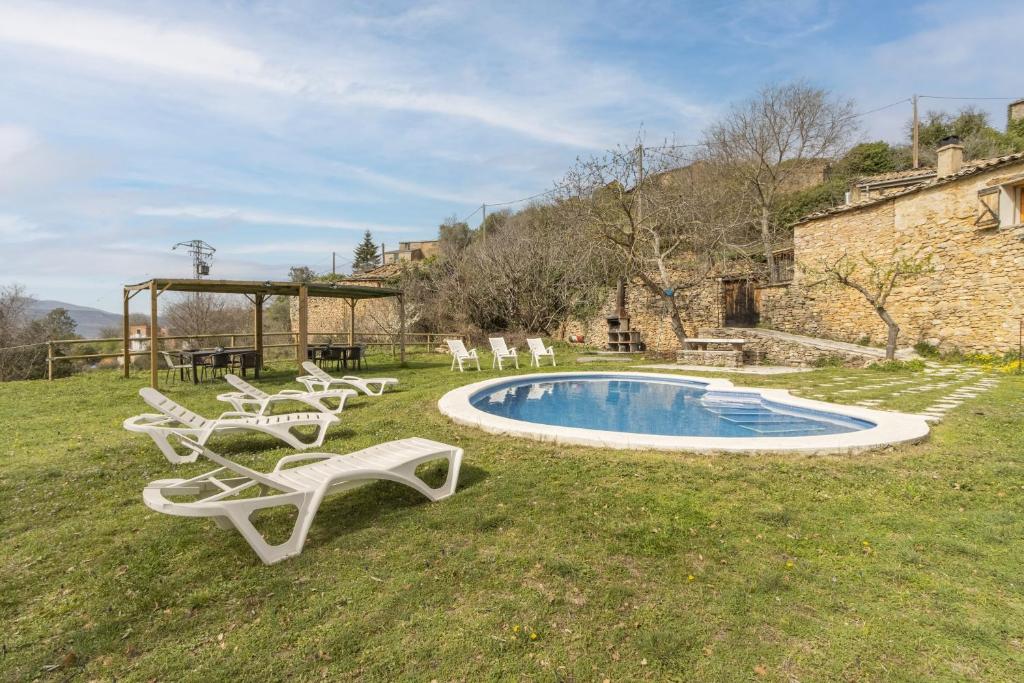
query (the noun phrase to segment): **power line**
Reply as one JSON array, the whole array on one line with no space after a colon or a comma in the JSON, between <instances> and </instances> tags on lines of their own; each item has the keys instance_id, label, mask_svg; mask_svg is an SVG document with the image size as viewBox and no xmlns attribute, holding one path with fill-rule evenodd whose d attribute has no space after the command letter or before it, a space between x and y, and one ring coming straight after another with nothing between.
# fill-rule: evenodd
<instances>
[{"instance_id":1,"label":"power line","mask_svg":"<svg viewBox=\"0 0 1024 683\"><path fill-rule=\"evenodd\" d=\"M893 107L902 104L911 102L913 99L908 97L886 105L852 115L848 118L850 119L857 118Z\"/></svg>"},{"instance_id":2,"label":"power line","mask_svg":"<svg viewBox=\"0 0 1024 683\"><path fill-rule=\"evenodd\" d=\"M551 194L554 190L548 190L527 197L515 200L498 203L486 203L485 205L488 207L504 206L530 200L539 197Z\"/></svg>"},{"instance_id":3,"label":"power line","mask_svg":"<svg viewBox=\"0 0 1024 683\"><path fill-rule=\"evenodd\" d=\"M949 100L987 100L1008 101L1016 99L1012 97L963 97L941 96L918 95L918 98Z\"/></svg>"},{"instance_id":4,"label":"power line","mask_svg":"<svg viewBox=\"0 0 1024 683\"><path fill-rule=\"evenodd\" d=\"M477 207L474 211L463 218L460 222L467 222L469 218L470 218L478 212L483 208L483 205Z\"/></svg>"}]
</instances>

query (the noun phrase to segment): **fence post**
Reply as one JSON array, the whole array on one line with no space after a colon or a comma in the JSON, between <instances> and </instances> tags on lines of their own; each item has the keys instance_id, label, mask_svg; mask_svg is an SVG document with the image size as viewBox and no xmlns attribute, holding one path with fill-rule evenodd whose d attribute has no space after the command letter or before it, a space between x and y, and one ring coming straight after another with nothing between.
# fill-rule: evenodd
<instances>
[{"instance_id":1,"label":"fence post","mask_svg":"<svg viewBox=\"0 0 1024 683\"><path fill-rule=\"evenodd\" d=\"M53 345L52 341L47 341L47 371L48 381L53 381L53 361L54 363Z\"/></svg>"}]
</instances>

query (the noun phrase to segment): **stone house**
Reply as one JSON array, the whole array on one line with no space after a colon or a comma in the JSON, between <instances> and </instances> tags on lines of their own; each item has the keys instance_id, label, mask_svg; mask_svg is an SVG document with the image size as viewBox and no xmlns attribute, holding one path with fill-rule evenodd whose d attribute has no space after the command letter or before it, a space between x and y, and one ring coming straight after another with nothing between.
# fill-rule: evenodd
<instances>
[{"instance_id":1,"label":"stone house","mask_svg":"<svg viewBox=\"0 0 1024 683\"><path fill-rule=\"evenodd\" d=\"M420 261L435 255L439 252L439 240L422 240L420 241L414 241L400 242L397 250L388 251L382 249L383 256L382 263L385 266L402 262Z\"/></svg>"},{"instance_id":2,"label":"stone house","mask_svg":"<svg viewBox=\"0 0 1024 683\"><path fill-rule=\"evenodd\" d=\"M901 346L923 341L942 349L979 353L1004 352L1017 347L1024 313L1024 153L965 162L958 140L940 148L936 167L860 178L851 186L847 204L803 218L794 227L791 243L775 253L776 269L767 283L738 269L709 280L695 319L687 323L687 334L698 334L701 328L756 327L847 342L884 344L887 328L863 297L851 289L819 286L808 271L844 255L856 258L888 259L895 253L930 256L934 271L896 289L887 306L901 327ZM667 352L679 350L662 302L633 285L624 296L630 322L649 350ZM602 345L609 332L606 318L616 318L620 309L613 293L599 315L591 320L566 324L567 334L582 334L588 343ZM1010 106L1010 119L1024 117L1023 100Z\"/></svg>"},{"instance_id":3,"label":"stone house","mask_svg":"<svg viewBox=\"0 0 1024 683\"><path fill-rule=\"evenodd\" d=\"M791 281L757 287L755 299L759 324L773 329L846 341L884 342L886 327L861 295L851 290L808 286L815 278L807 273L819 264L846 254L853 258L887 259L895 252L930 256L935 271L894 290L888 307L901 327L901 344L925 341L942 349L975 352L1002 352L1017 346L1024 306L1024 153L989 159L964 162L962 146L955 139L938 150L937 168L921 173L862 180L849 204L803 218L794 226L793 245L794 274ZM897 188L893 180L906 183Z\"/></svg>"}]
</instances>

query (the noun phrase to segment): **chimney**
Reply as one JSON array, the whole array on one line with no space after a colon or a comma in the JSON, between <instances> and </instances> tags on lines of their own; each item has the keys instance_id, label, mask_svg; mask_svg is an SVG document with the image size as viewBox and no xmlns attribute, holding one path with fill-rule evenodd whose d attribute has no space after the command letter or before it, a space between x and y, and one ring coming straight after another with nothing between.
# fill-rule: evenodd
<instances>
[{"instance_id":1,"label":"chimney","mask_svg":"<svg viewBox=\"0 0 1024 683\"><path fill-rule=\"evenodd\" d=\"M956 174L961 170L963 163L964 149L958 136L953 135L945 138L939 141L940 146L937 151L937 177L941 178Z\"/></svg>"},{"instance_id":2,"label":"chimney","mask_svg":"<svg viewBox=\"0 0 1024 683\"><path fill-rule=\"evenodd\" d=\"M1024 119L1024 98L1022 98L1010 103L1008 106L1007 115L1007 119L1008 125L1013 122Z\"/></svg>"}]
</instances>

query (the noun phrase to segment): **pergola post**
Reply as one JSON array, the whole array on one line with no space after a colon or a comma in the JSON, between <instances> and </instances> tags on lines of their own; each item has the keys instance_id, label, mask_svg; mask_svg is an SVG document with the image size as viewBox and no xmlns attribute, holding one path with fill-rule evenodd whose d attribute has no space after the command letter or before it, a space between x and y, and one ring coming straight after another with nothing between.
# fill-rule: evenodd
<instances>
[{"instance_id":1,"label":"pergola post","mask_svg":"<svg viewBox=\"0 0 1024 683\"><path fill-rule=\"evenodd\" d=\"M129 337L130 333L129 316L129 306L130 298L128 288L123 288L123 322L122 326L123 336L123 374L124 378L130 378L130 362Z\"/></svg>"},{"instance_id":2,"label":"pergola post","mask_svg":"<svg viewBox=\"0 0 1024 683\"><path fill-rule=\"evenodd\" d=\"M306 284L300 284L299 289L299 310L298 312L299 324L297 350L297 364L300 365L307 360L308 338L308 288Z\"/></svg>"},{"instance_id":3,"label":"pergola post","mask_svg":"<svg viewBox=\"0 0 1024 683\"><path fill-rule=\"evenodd\" d=\"M406 327L405 312L404 293L398 295L399 303L399 314L400 320L399 335L400 363L404 366L406 358Z\"/></svg>"},{"instance_id":4,"label":"pergola post","mask_svg":"<svg viewBox=\"0 0 1024 683\"><path fill-rule=\"evenodd\" d=\"M356 299L352 298L347 300L350 308L350 323L348 335L348 342L349 346L354 345L354 331L356 318L355 313L356 303Z\"/></svg>"},{"instance_id":5,"label":"pergola post","mask_svg":"<svg viewBox=\"0 0 1024 683\"><path fill-rule=\"evenodd\" d=\"M264 295L257 293L254 297L254 346L257 357L257 362L262 366L264 361L263 356L263 315Z\"/></svg>"},{"instance_id":6,"label":"pergola post","mask_svg":"<svg viewBox=\"0 0 1024 683\"><path fill-rule=\"evenodd\" d=\"M158 358L158 340L159 336L157 324L158 314L158 300L159 292L157 288L157 282L154 280L150 282L150 296L151 300L150 321L150 384L154 389L159 388Z\"/></svg>"}]
</instances>

